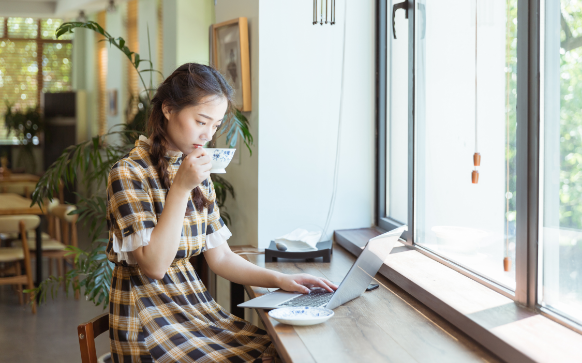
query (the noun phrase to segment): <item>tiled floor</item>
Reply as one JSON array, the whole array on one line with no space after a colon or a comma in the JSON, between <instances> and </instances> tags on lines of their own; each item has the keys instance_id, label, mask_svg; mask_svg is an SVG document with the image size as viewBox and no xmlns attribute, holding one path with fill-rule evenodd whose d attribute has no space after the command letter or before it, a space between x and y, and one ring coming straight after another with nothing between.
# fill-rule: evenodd
<instances>
[{"instance_id":1,"label":"tiled floor","mask_svg":"<svg viewBox=\"0 0 582 363\"><path fill-rule=\"evenodd\" d=\"M81 362L77 333L77 325L90 319L104 312L103 307L97 307L91 302L84 299L76 300L71 292L67 298L61 286L58 296L53 300L48 294L46 303L37 308L37 314L33 315L29 305L19 305L17 296L9 285L0 286L0 363L35 363L40 362L53 363L72 363ZM109 351L109 343L108 334L104 333L96 339L96 348L98 357ZM43 262L44 272L44 277L48 276L47 262L45 258ZM84 244L81 240L79 245L83 248Z\"/></svg>"}]
</instances>

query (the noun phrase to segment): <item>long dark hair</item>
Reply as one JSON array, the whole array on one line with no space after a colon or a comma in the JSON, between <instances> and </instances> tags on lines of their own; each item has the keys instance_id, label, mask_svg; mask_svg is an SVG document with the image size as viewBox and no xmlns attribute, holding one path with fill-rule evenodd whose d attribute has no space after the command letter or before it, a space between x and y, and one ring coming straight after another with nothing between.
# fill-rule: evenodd
<instances>
[{"instance_id":1,"label":"long dark hair","mask_svg":"<svg viewBox=\"0 0 582 363\"><path fill-rule=\"evenodd\" d=\"M147 131L152 142L150 152L153 163L156 167L161 183L161 187L169 190L170 184L168 169L170 163L164 156L167 149L167 125L168 121L162 111L163 104L173 112L180 112L183 108L198 105L203 97L210 96L224 97L228 103L226 120L230 120L233 113L233 89L219 72L213 68L205 65L194 63L186 63L179 67L168 77L162 83L157 90L151 105L151 112L148 123ZM202 193L199 186L194 189L194 200L195 208L200 212L211 203Z\"/></svg>"}]
</instances>

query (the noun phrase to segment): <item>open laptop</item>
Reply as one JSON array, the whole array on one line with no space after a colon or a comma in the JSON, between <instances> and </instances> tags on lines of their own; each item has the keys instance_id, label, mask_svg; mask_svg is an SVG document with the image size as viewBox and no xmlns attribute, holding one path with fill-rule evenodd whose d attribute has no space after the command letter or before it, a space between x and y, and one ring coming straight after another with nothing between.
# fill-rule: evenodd
<instances>
[{"instance_id":1,"label":"open laptop","mask_svg":"<svg viewBox=\"0 0 582 363\"><path fill-rule=\"evenodd\" d=\"M367 243L364 249L343 280L336 291L332 292L328 292L321 288L315 288L308 294L303 294L278 290L264 295L237 305L238 307L247 308L256 308L271 309L283 307L308 306L313 307L324 307L329 309L333 309L360 296L366 289L390 253L393 247L401 235L408 227L402 226L391 231L370 239Z\"/></svg>"}]
</instances>

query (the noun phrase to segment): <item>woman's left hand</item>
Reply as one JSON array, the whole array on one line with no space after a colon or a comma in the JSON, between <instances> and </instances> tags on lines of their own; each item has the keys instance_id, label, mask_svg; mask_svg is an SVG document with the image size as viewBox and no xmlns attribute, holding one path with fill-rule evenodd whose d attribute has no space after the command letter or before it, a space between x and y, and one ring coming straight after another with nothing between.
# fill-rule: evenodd
<instances>
[{"instance_id":1,"label":"woman's left hand","mask_svg":"<svg viewBox=\"0 0 582 363\"><path fill-rule=\"evenodd\" d=\"M329 292L332 292L339 287L326 279L307 274L294 274L292 275L282 274L277 278L277 283L278 287L286 291L296 291L302 293L309 293L311 288L315 287L319 287L323 288Z\"/></svg>"}]
</instances>

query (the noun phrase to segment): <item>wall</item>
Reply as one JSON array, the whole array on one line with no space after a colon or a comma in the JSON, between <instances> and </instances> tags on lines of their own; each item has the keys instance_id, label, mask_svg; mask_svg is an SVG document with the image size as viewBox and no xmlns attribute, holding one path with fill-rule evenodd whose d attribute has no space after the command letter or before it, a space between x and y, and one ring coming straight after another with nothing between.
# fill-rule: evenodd
<instances>
[{"instance_id":1,"label":"wall","mask_svg":"<svg viewBox=\"0 0 582 363\"><path fill-rule=\"evenodd\" d=\"M169 76L178 66L188 62L194 62L204 64L209 64L209 26L214 23L214 0L163 0L163 20L164 28L163 32L164 46L164 52L163 73L165 77Z\"/></svg>"},{"instance_id":2,"label":"wall","mask_svg":"<svg viewBox=\"0 0 582 363\"><path fill-rule=\"evenodd\" d=\"M138 32L139 52L141 59L148 59L153 63L143 62L140 65L140 70L151 69L159 69L158 54L158 14L157 16L158 8L157 0L138 0ZM141 74L147 87L150 88L150 78L153 77L152 82L153 88L156 88L158 83L158 75L151 72L143 72ZM140 81L138 81L140 92L145 90ZM149 33L149 48L148 45L148 31Z\"/></svg>"},{"instance_id":3,"label":"wall","mask_svg":"<svg viewBox=\"0 0 582 363\"><path fill-rule=\"evenodd\" d=\"M332 220L325 239L330 239L335 229L368 227L373 223L374 187L375 45L374 3L349 1L345 13L345 0L336 2L336 25L316 26L311 24L312 10L310 1L294 2L260 2L261 27L259 56L261 63L260 95L261 111L259 126L259 232L259 248L265 248L273 238L287 233L300 226L312 229L323 229L327 215L332 193L337 131L340 114L340 95L342 64L342 48L346 47L340 157L337 196ZM346 24L346 40L342 37Z\"/></svg>"},{"instance_id":4,"label":"wall","mask_svg":"<svg viewBox=\"0 0 582 363\"><path fill-rule=\"evenodd\" d=\"M219 0L216 6L216 24L239 17L247 17L249 28L249 39L251 74L252 112L246 112L245 115L249 121L251 130L255 140L252 157L246 148L238 147L237 153L240 160L240 165L235 160L229 165L227 174L222 175L233 184L236 194L236 199L229 198L225 206L232 217L231 230L234 234L229 241L229 245L257 245L259 222L258 208L259 192L258 176L259 164L259 141L260 137L259 120L259 67L260 63L259 56L259 0ZM224 141L224 135L220 141ZM265 75L261 72L261 77Z\"/></svg>"},{"instance_id":5,"label":"wall","mask_svg":"<svg viewBox=\"0 0 582 363\"><path fill-rule=\"evenodd\" d=\"M249 17L253 111L248 114L255 140L253 156L240 147L241 165L231 164L225 177L236 187L237 199L228 201L226 206L233 217L231 245L251 244L265 249L271 239L289 232L296 228L323 229L331 198L339 112L344 15L344 1L337 1L337 25L315 26L311 24L312 2L227 1L221 0L216 5L216 21L220 22L241 16ZM338 189L333 217L326 237L330 238L334 229L369 227L373 221L374 175L374 37L374 4L349 2L348 7L344 93L343 122L340 142L341 156L339 168Z\"/></svg>"},{"instance_id":6,"label":"wall","mask_svg":"<svg viewBox=\"0 0 582 363\"><path fill-rule=\"evenodd\" d=\"M120 124L125 123L124 111L126 106L127 99L126 95L127 79L124 66L125 56L120 50L115 47L107 45L107 91L113 90L117 90L117 112L115 115L107 113L107 132L114 126ZM126 3L117 4L117 11L111 13L107 12L105 30L115 38L120 37L126 38L126 30L124 23L127 14ZM109 93L106 99L109 100ZM118 130L121 128L117 128L113 130Z\"/></svg>"}]
</instances>

